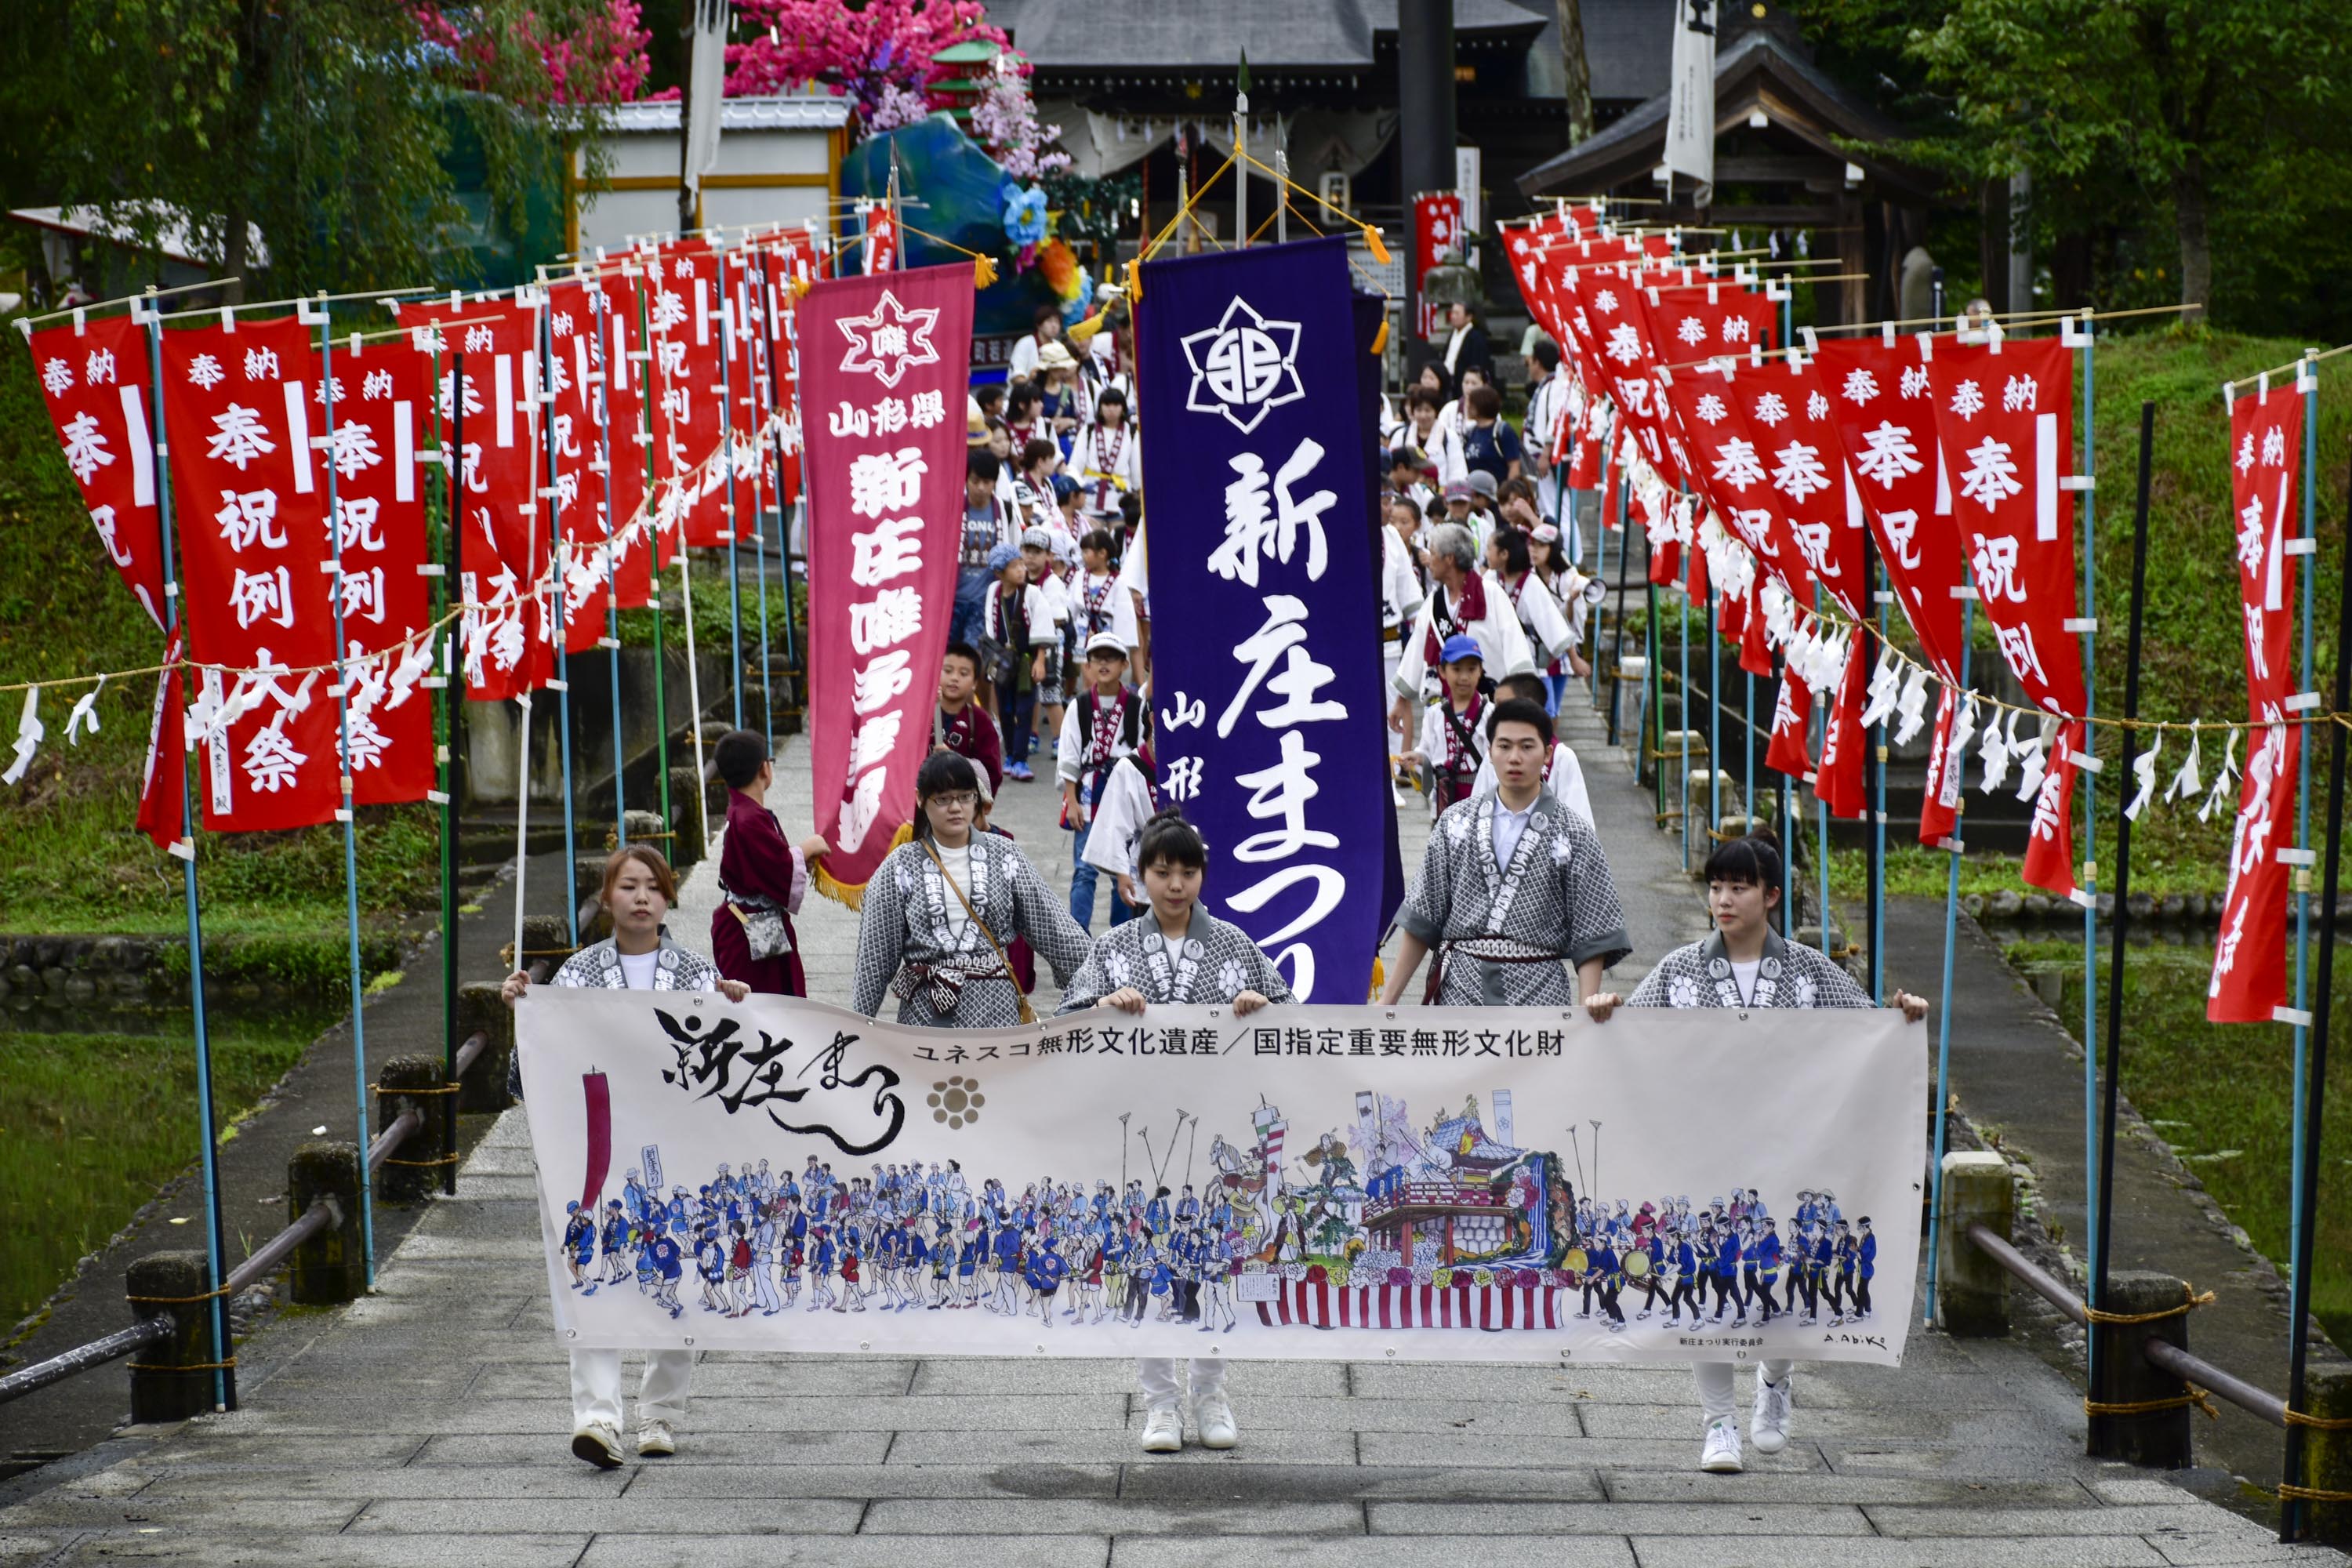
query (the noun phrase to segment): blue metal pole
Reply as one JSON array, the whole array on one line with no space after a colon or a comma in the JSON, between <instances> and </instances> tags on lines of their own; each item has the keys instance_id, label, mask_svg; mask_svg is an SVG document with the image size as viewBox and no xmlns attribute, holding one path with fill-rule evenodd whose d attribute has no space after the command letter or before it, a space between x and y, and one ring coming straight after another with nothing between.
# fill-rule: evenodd
<instances>
[{"instance_id":1,"label":"blue metal pole","mask_svg":"<svg viewBox=\"0 0 2352 1568\"><path fill-rule=\"evenodd\" d=\"M189 949L189 979L199 1117L203 1131L200 1159L207 1262L206 1289L217 1292L223 1282L224 1232L217 1162L217 1125L205 1000L204 953L198 879L194 852L196 821L184 756L158 757L156 765L175 768L180 779L184 837L171 849L180 860ZM160 357L161 324L152 303L142 313L148 338L153 485L160 510L160 536L167 633L181 631L183 624L175 566L173 500L167 463L169 450ZM209 1300L215 1360L227 1362L232 1342L226 1297L215 1294ZM234 1368L218 1365L213 1370L215 1408L236 1410L237 1397ZM170 689L163 700L181 701L182 692ZM162 679L177 684L179 675L169 672Z\"/></svg>"},{"instance_id":2,"label":"blue metal pole","mask_svg":"<svg viewBox=\"0 0 2352 1568\"><path fill-rule=\"evenodd\" d=\"M2105 1217L2098 1209L2101 1120L2098 1108L2099 1020L2095 773L2084 769L2080 777L2085 853L2083 879L2084 1008L2083 1032L2084 1073L2085 1194L2087 1233L2095 1246ZM2085 721L2095 716L2095 631L2096 627L2095 490L2081 490L2082 518L2081 531L2083 645ZM2081 347L2082 384L2080 415L2082 450L2080 475L2094 475L2095 359L2092 325L2085 311Z\"/></svg>"},{"instance_id":3,"label":"blue metal pole","mask_svg":"<svg viewBox=\"0 0 2352 1568\"><path fill-rule=\"evenodd\" d=\"M1947 1127L1951 1093L1948 1082L1958 914L1966 800L1964 790L1958 793L1958 813L1948 847L1944 955L1937 1015L1938 1028L1934 1106L1934 1150L1931 1166L1931 1195L1923 1323L1933 1322L1937 1277L1937 1251L1943 1185L1942 1163L1947 1145ZM1958 689L1955 695L1956 702L1967 700L1969 689L1973 598L1964 602ZM1947 767L1958 767L1958 760L1948 757Z\"/></svg>"},{"instance_id":4,"label":"blue metal pole","mask_svg":"<svg viewBox=\"0 0 2352 1568\"><path fill-rule=\"evenodd\" d=\"M365 985L362 973L357 886L354 795L351 755L350 699L351 666L346 660L341 539L341 528L333 447L335 411L334 381L331 367L331 312L322 294L315 320L320 330L321 395L328 459L326 465L329 544L332 552L331 597L336 678L332 689L337 700L340 807L336 815L341 825L346 890L349 986L351 1002L357 1142L362 1153L359 1173L364 1287L373 1289L373 1177L364 1155L370 1142L367 1069L363 1008Z\"/></svg>"}]
</instances>

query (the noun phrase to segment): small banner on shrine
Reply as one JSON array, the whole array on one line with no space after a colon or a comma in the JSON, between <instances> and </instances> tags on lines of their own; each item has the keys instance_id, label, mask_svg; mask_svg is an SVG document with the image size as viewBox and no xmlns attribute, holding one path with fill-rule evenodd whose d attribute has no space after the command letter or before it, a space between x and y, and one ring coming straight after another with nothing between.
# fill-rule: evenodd
<instances>
[{"instance_id":1,"label":"small banner on shrine","mask_svg":"<svg viewBox=\"0 0 2352 1568\"><path fill-rule=\"evenodd\" d=\"M861 889L915 810L915 773L929 751L940 659L946 647L965 495L963 405L972 311L971 269L955 265L816 282L799 307L807 431L812 750L815 828L833 847L823 871L833 889Z\"/></svg>"},{"instance_id":2,"label":"small banner on shrine","mask_svg":"<svg viewBox=\"0 0 2352 1568\"><path fill-rule=\"evenodd\" d=\"M1364 892L1387 883L1386 795L1360 783L1385 775L1387 740L1380 662L1360 656L1378 645L1376 560L1363 521L1371 515L1368 422L1359 416L1359 361L1371 357L1356 324L1344 245L1335 238L1148 264L1139 321L1145 401L1168 436L1145 446L1146 489L1154 499L1151 568L1155 603L1181 607L1194 634L1160 638L1154 647L1155 746L1165 798L1182 807L1223 859L1208 901L1280 964L1302 1001L1345 1002L1365 998L1388 910Z\"/></svg>"},{"instance_id":3,"label":"small banner on shrine","mask_svg":"<svg viewBox=\"0 0 2352 1568\"><path fill-rule=\"evenodd\" d=\"M1412 202L1415 229L1414 298L1419 307L1418 336L1426 339L1436 327L1436 307L1423 296L1422 283L1445 253L1452 252L1459 258L1465 248L1463 200L1458 191L1446 191L1418 194Z\"/></svg>"},{"instance_id":4,"label":"small banner on shrine","mask_svg":"<svg viewBox=\"0 0 2352 1568\"><path fill-rule=\"evenodd\" d=\"M1211 1006L1078 1013L1010 1030L939 1031L897 1026L798 999L534 988L518 1009L517 1028L557 1339L571 1347L689 1347L877 1355L1171 1356L1560 1363L1752 1358L1897 1363L1912 1321L1927 1089L1925 1030L1894 1011L1623 1010L1605 1026L1559 1009L1276 1007L1244 1019Z\"/></svg>"}]
</instances>

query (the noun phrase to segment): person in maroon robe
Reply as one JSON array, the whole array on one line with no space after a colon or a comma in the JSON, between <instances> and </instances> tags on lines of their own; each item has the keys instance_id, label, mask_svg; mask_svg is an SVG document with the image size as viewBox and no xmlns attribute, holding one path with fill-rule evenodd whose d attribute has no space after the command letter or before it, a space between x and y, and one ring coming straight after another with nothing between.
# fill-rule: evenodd
<instances>
[{"instance_id":1,"label":"person in maroon robe","mask_svg":"<svg viewBox=\"0 0 2352 1568\"><path fill-rule=\"evenodd\" d=\"M719 870L722 901L712 916L712 955L722 976L746 983L754 993L805 996L805 981L793 922L811 884L812 864L830 851L825 839L814 834L795 846L788 841L764 799L773 782L773 761L764 736L739 729L719 739L716 752L717 769L730 789ZM772 933L780 923L782 950L754 958L754 937Z\"/></svg>"},{"instance_id":2,"label":"person in maroon robe","mask_svg":"<svg viewBox=\"0 0 2352 1568\"><path fill-rule=\"evenodd\" d=\"M951 751L968 759L983 776L983 785L991 798L1001 786L1004 776L1002 738L994 721L973 698L979 684L980 658L976 650L966 643L952 643L943 654L934 749Z\"/></svg>"}]
</instances>

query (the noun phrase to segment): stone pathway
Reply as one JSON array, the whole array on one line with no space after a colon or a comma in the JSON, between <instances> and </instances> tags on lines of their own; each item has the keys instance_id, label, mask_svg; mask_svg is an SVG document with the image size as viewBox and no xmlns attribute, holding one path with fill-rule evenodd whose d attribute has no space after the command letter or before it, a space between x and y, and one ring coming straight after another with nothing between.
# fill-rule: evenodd
<instances>
[{"instance_id":1,"label":"stone pathway","mask_svg":"<svg viewBox=\"0 0 2352 1568\"><path fill-rule=\"evenodd\" d=\"M341 1311L281 1317L244 1347L247 1408L168 1428L127 1428L87 1454L47 1467L0 1513L0 1562L342 1564L813 1564L906 1567L974 1560L1146 1568L1222 1559L1381 1566L1458 1557L1493 1565L1830 1563L1898 1568L2343 1563L2333 1552L2277 1548L2265 1530L2145 1473L2082 1459L2076 1392L2026 1345L1915 1335L1905 1368L1822 1367L1799 1373L1797 1440L1738 1478L1696 1474L1696 1415L1687 1373L1677 1367L1494 1368L1335 1363L1240 1363L1232 1376L1244 1440L1235 1452L1147 1458L1135 1449L1141 1416L1129 1363L704 1355L679 1456L600 1474L569 1458L566 1383L542 1280L527 1137L519 1113L507 1114L467 1164L457 1198L432 1204L381 1272L377 1294ZM1643 958L1701 930L1699 903L1626 765L1581 717L1570 722ZM1066 882L1068 847L1042 784L1008 784L1003 815L1052 882ZM820 994L839 995L856 922L835 906L814 904L801 923L806 963ZM807 825L804 752L792 750L776 803L789 833ZM690 882L676 927L690 942L708 929L708 872ZM1407 858L1416 864L1426 818L1407 810Z\"/></svg>"}]
</instances>

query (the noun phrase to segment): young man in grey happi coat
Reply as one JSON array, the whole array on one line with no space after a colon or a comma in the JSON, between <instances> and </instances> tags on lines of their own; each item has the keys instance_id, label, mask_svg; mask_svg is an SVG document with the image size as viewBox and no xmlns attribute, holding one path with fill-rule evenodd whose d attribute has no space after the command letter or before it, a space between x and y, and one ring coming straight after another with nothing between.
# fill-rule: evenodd
<instances>
[{"instance_id":1,"label":"young man in grey happi coat","mask_svg":"<svg viewBox=\"0 0 2352 1568\"><path fill-rule=\"evenodd\" d=\"M1597 994L1604 969L1631 952L1622 909L1600 839L1590 824L1541 788L1553 735L1550 721L1538 703L1514 699L1496 705L1488 717L1489 759L1496 772L1497 788L1447 808L1432 833L1419 875L1397 919L1404 935L1398 962L1382 992L1383 1005L1396 1004L1425 955L1436 953L1428 1000L1449 1005L1568 1006L1577 999L1561 964L1574 965L1582 995Z\"/></svg>"}]
</instances>

